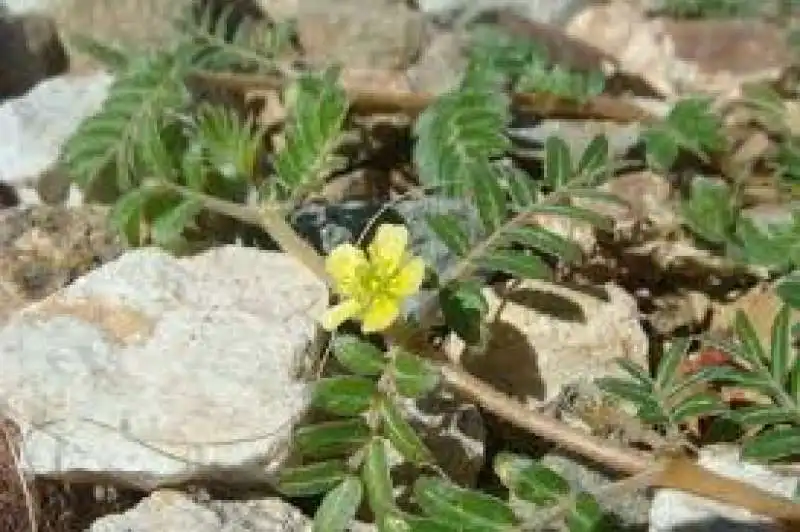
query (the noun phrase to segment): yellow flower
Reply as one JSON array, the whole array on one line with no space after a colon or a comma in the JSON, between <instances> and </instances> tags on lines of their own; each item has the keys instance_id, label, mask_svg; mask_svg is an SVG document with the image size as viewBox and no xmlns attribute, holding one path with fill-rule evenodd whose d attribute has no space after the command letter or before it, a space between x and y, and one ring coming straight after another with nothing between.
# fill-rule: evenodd
<instances>
[{"instance_id":1,"label":"yellow flower","mask_svg":"<svg viewBox=\"0 0 800 532\"><path fill-rule=\"evenodd\" d=\"M418 292L424 276L425 266L421 258L411 256L407 251L409 234L403 225L385 224L379 227L366 253L349 243L341 244L330 253L326 260L326 270L332 279L335 292L341 297L341 301L326 312L322 319L322 326L331 332L348 319L360 319L363 333L368 333L385 330L399 317L401 300Z\"/></svg>"}]
</instances>

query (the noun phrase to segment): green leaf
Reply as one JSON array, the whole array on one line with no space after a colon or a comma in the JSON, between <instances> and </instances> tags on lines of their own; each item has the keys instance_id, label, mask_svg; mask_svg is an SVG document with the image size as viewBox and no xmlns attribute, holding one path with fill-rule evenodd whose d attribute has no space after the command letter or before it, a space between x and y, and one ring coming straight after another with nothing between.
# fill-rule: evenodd
<instances>
[{"instance_id":1,"label":"green leaf","mask_svg":"<svg viewBox=\"0 0 800 532\"><path fill-rule=\"evenodd\" d=\"M530 207L527 212L531 214L537 214L555 216L560 216L588 223L604 231L610 232L613 231L614 223L612 219L589 209L578 207L571 205L543 204L539 204Z\"/></svg>"},{"instance_id":2,"label":"green leaf","mask_svg":"<svg viewBox=\"0 0 800 532\"><path fill-rule=\"evenodd\" d=\"M360 414L370 408L377 389L376 383L365 378L353 376L341 376L322 379L314 385L314 394L312 398L312 405L337 415L348 416Z\"/></svg>"},{"instance_id":3,"label":"green leaf","mask_svg":"<svg viewBox=\"0 0 800 532\"><path fill-rule=\"evenodd\" d=\"M693 233L710 243L720 245L730 240L734 230L735 216L731 199L731 189L723 182L702 177L697 177L692 181L690 199L681 203L681 210L685 223Z\"/></svg>"},{"instance_id":4,"label":"green leaf","mask_svg":"<svg viewBox=\"0 0 800 532\"><path fill-rule=\"evenodd\" d=\"M481 283L474 281L463 281L450 284L439 291L439 297L440 305L446 324L450 327L466 342L471 345L476 345L480 344L484 328L483 323L484 317L488 311L488 303L484 296Z\"/></svg>"},{"instance_id":5,"label":"green leaf","mask_svg":"<svg viewBox=\"0 0 800 532\"><path fill-rule=\"evenodd\" d=\"M800 451L800 427L777 427L763 432L751 440L744 442L742 450L742 459L755 461L766 462L787 458L797 455Z\"/></svg>"},{"instance_id":6,"label":"green leaf","mask_svg":"<svg viewBox=\"0 0 800 532\"><path fill-rule=\"evenodd\" d=\"M790 308L784 304L773 322L771 333L771 342L770 365L773 378L777 382L782 384L785 382L789 369L789 365L791 361L790 317Z\"/></svg>"},{"instance_id":7,"label":"green leaf","mask_svg":"<svg viewBox=\"0 0 800 532\"><path fill-rule=\"evenodd\" d=\"M581 259L583 255L581 248L576 244L570 240L542 227L541 226L530 226L515 227L504 232L503 235L506 240L528 246L539 252L548 254L552 256L560 259L567 263L574 263Z\"/></svg>"},{"instance_id":8,"label":"green leaf","mask_svg":"<svg viewBox=\"0 0 800 532\"><path fill-rule=\"evenodd\" d=\"M771 425L793 423L800 421L800 412L795 408L775 406L773 405L759 405L741 408L730 412L729 417L746 427L750 427L762 425Z\"/></svg>"},{"instance_id":9,"label":"green leaf","mask_svg":"<svg viewBox=\"0 0 800 532\"><path fill-rule=\"evenodd\" d=\"M600 134L595 136L586 148L583 153L578 164L578 174L581 176L583 185L592 185L600 183L608 172L609 164L609 145L607 136Z\"/></svg>"},{"instance_id":10,"label":"green leaf","mask_svg":"<svg viewBox=\"0 0 800 532\"><path fill-rule=\"evenodd\" d=\"M532 205L536 204L540 197L541 193L537 182L526 173L514 167L498 167L497 170L507 189L510 198L511 206L516 212L521 212L525 211Z\"/></svg>"},{"instance_id":11,"label":"green leaf","mask_svg":"<svg viewBox=\"0 0 800 532\"><path fill-rule=\"evenodd\" d=\"M133 189L120 197L113 206L109 215L110 224L123 235L127 244L132 245L139 245L141 236L140 233L140 224L144 207L147 202L154 192L152 189L144 187Z\"/></svg>"},{"instance_id":12,"label":"green leaf","mask_svg":"<svg viewBox=\"0 0 800 532\"><path fill-rule=\"evenodd\" d=\"M368 425L360 418L338 421L329 421L300 427L294 432L293 445L298 452L307 457L324 458L349 453L366 444L372 434Z\"/></svg>"},{"instance_id":13,"label":"green leaf","mask_svg":"<svg viewBox=\"0 0 800 532\"><path fill-rule=\"evenodd\" d=\"M681 147L689 151L702 159L706 159L705 155L722 149L725 145L725 139L722 133L724 128L720 116L711 108L712 100L708 97L700 97L696 98L688 98L677 102L671 110L666 120L666 124L672 137L678 142Z\"/></svg>"},{"instance_id":14,"label":"green leaf","mask_svg":"<svg viewBox=\"0 0 800 532\"><path fill-rule=\"evenodd\" d=\"M196 141L203 147L204 157L210 166L227 180L251 180L254 173L258 155L263 143L263 129L256 129L250 120L242 120L238 112L231 108L205 103L198 109L194 124Z\"/></svg>"},{"instance_id":15,"label":"green leaf","mask_svg":"<svg viewBox=\"0 0 800 532\"><path fill-rule=\"evenodd\" d=\"M554 504L571 491L569 484L559 475L550 469L540 464L510 453L499 453L495 460L494 468L498 476L506 487L520 498L541 506Z\"/></svg>"},{"instance_id":16,"label":"green leaf","mask_svg":"<svg viewBox=\"0 0 800 532\"><path fill-rule=\"evenodd\" d=\"M115 189L124 194L137 185L143 176L134 175L137 148L140 144L142 132L148 132L147 125L158 121L170 110L180 109L188 101L189 95L184 85L182 65L168 53L155 53L142 57L137 62L118 75L108 90L108 95L99 112L82 122L65 144L61 157L68 174L82 190Z\"/></svg>"},{"instance_id":17,"label":"green leaf","mask_svg":"<svg viewBox=\"0 0 800 532\"><path fill-rule=\"evenodd\" d=\"M199 200L193 199L184 199L174 207L157 217L152 224L150 232L155 243L162 245L168 244L180 238L183 231L196 217L203 209L203 205Z\"/></svg>"},{"instance_id":18,"label":"green leaf","mask_svg":"<svg viewBox=\"0 0 800 532\"><path fill-rule=\"evenodd\" d=\"M483 493L462 488L437 478L429 477L421 477L416 480L413 487L414 500L419 507L433 520L463 529L471 530L502 531L510 530L516 523L516 519L511 509L499 499Z\"/></svg>"},{"instance_id":19,"label":"green leaf","mask_svg":"<svg viewBox=\"0 0 800 532\"><path fill-rule=\"evenodd\" d=\"M599 388L608 393L638 405L648 400L654 400L653 397L652 389L642 384L629 381L624 379L612 377L605 377L594 380Z\"/></svg>"},{"instance_id":20,"label":"green leaf","mask_svg":"<svg viewBox=\"0 0 800 532\"><path fill-rule=\"evenodd\" d=\"M622 357L616 357L615 361L623 370L635 379L644 387L651 389L653 388L654 382L646 370L639 365L629 359Z\"/></svg>"},{"instance_id":21,"label":"green leaf","mask_svg":"<svg viewBox=\"0 0 800 532\"><path fill-rule=\"evenodd\" d=\"M547 183L555 190L557 190L567 185L573 176L572 162L569 147L562 138L555 136L551 136L546 139L544 147L545 151L545 159L544 176Z\"/></svg>"},{"instance_id":22,"label":"green leaf","mask_svg":"<svg viewBox=\"0 0 800 532\"><path fill-rule=\"evenodd\" d=\"M286 128L287 132L286 145L275 158L274 165L277 175L276 199L292 201L296 204L303 200L308 194L316 192L324 183L330 172L338 169L341 163L335 156L335 151L339 145L349 105L344 91L338 84L338 72L334 69L329 69L320 74L306 74L300 77L290 92L295 97L291 104L291 115Z\"/></svg>"},{"instance_id":23,"label":"green leaf","mask_svg":"<svg viewBox=\"0 0 800 532\"><path fill-rule=\"evenodd\" d=\"M392 483L389 464L383 439L375 437L367 446L362 471L362 478L366 487L370 507L375 515L380 518L384 514L394 509L395 505L392 489Z\"/></svg>"},{"instance_id":24,"label":"green leaf","mask_svg":"<svg viewBox=\"0 0 800 532\"><path fill-rule=\"evenodd\" d=\"M334 460L296 467L285 468L280 471L278 481L278 490L287 497L306 497L328 492L350 475L346 462L338 460Z\"/></svg>"},{"instance_id":25,"label":"green leaf","mask_svg":"<svg viewBox=\"0 0 800 532\"><path fill-rule=\"evenodd\" d=\"M727 383L750 389L771 395L774 391L772 383L763 375L737 369L737 368L717 366L719 367L708 367L702 368L696 373L696 377L709 382Z\"/></svg>"},{"instance_id":26,"label":"green leaf","mask_svg":"<svg viewBox=\"0 0 800 532\"><path fill-rule=\"evenodd\" d=\"M427 217L427 221L430 228L436 235L447 247L452 252L458 256L464 257L468 252L470 247L469 237L461 225L459 218L452 214L435 214Z\"/></svg>"},{"instance_id":27,"label":"green leaf","mask_svg":"<svg viewBox=\"0 0 800 532\"><path fill-rule=\"evenodd\" d=\"M414 398L420 398L432 392L438 385L440 381L440 374L433 365L418 356L401 349L395 349L393 363L393 377L397 392L404 396Z\"/></svg>"},{"instance_id":28,"label":"green leaf","mask_svg":"<svg viewBox=\"0 0 800 532\"><path fill-rule=\"evenodd\" d=\"M647 163L650 167L663 172L669 170L675 162L679 154L679 146L669 133L660 126L654 126L642 132L641 137L645 143L646 157Z\"/></svg>"},{"instance_id":29,"label":"green leaf","mask_svg":"<svg viewBox=\"0 0 800 532\"><path fill-rule=\"evenodd\" d=\"M675 423L680 423L692 419L719 413L726 410L724 403L715 395L708 393L700 393L686 398L672 408L670 418Z\"/></svg>"},{"instance_id":30,"label":"green leaf","mask_svg":"<svg viewBox=\"0 0 800 532\"><path fill-rule=\"evenodd\" d=\"M407 515L404 520L408 527L408 532L479 532L481 531L464 528L459 528L456 526L450 526L449 524L440 522L430 518L413 515Z\"/></svg>"},{"instance_id":31,"label":"green leaf","mask_svg":"<svg viewBox=\"0 0 800 532\"><path fill-rule=\"evenodd\" d=\"M567 526L570 532L600 532L604 530L606 525L604 512L601 507L593 496L587 493L581 493L577 495L575 504L567 516L566 521Z\"/></svg>"},{"instance_id":32,"label":"green leaf","mask_svg":"<svg viewBox=\"0 0 800 532\"><path fill-rule=\"evenodd\" d=\"M671 394L670 389L678 375L678 368L686 356L690 345L690 339L685 337L680 338L675 338L663 354L659 363L656 373L655 385L657 390Z\"/></svg>"},{"instance_id":33,"label":"green leaf","mask_svg":"<svg viewBox=\"0 0 800 532\"><path fill-rule=\"evenodd\" d=\"M384 370L386 366L386 358L383 352L373 345L367 342L361 340L356 336L344 334L338 334L333 341L332 350L337 360L349 371L357 375L364 376L371 376L380 375Z\"/></svg>"},{"instance_id":34,"label":"green leaf","mask_svg":"<svg viewBox=\"0 0 800 532\"><path fill-rule=\"evenodd\" d=\"M510 148L510 143L504 132L510 120L510 99L504 92L498 90L479 76L466 76L463 86L440 96L419 115L414 126L415 143L413 157L422 186L440 189L448 197L473 197L472 189L489 161L503 155Z\"/></svg>"},{"instance_id":35,"label":"green leaf","mask_svg":"<svg viewBox=\"0 0 800 532\"><path fill-rule=\"evenodd\" d=\"M756 368L769 367L769 362L766 353L751 322L745 313L740 308L736 313L734 319L734 329L739 342L740 349L736 351Z\"/></svg>"},{"instance_id":36,"label":"green leaf","mask_svg":"<svg viewBox=\"0 0 800 532\"><path fill-rule=\"evenodd\" d=\"M480 217L487 232L492 232L500 226L504 220L507 213L505 196L500 186L498 174L494 170L492 164L488 162L475 162L472 171L468 174L471 179L473 193Z\"/></svg>"},{"instance_id":37,"label":"green leaf","mask_svg":"<svg viewBox=\"0 0 800 532\"><path fill-rule=\"evenodd\" d=\"M787 304L794 309L800 309L800 275L794 273L784 278L777 284L776 291L777 295Z\"/></svg>"},{"instance_id":38,"label":"green leaf","mask_svg":"<svg viewBox=\"0 0 800 532\"><path fill-rule=\"evenodd\" d=\"M383 422L382 427L383 433L401 455L409 461L417 465L431 464L435 463L433 455L420 438L415 430L406 420L393 401L384 396L379 403L378 410Z\"/></svg>"},{"instance_id":39,"label":"green leaf","mask_svg":"<svg viewBox=\"0 0 800 532\"><path fill-rule=\"evenodd\" d=\"M354 520L363 496L363 488L360 478L353 476L348 476L334 489L327 494L315 513L313 527L313 532L342 532L347 530L349 524Z\"/></svg>"},{"instance_id":40,"label":"green leaf","mask_svg":"<svg viewBox=\"0 0 800 532\"><path fill-rule=\"evenodd\" d=\"M501 250L495 250L482 257L475 260L475 264L479 267L494 271L500 271L519 278L526 279L548 279L552 278L552 271L539 257L519 251Z\"/></svg>"}]
</instances>

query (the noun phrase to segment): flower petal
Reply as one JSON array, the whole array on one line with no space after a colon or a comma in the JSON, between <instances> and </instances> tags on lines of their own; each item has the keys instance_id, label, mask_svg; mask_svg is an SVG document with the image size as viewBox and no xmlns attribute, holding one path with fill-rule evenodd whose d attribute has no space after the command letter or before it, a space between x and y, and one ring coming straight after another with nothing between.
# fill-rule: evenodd
<instances>
[{"instance_id":1,"label":"flower petal","mask_svg":"<svg viewBox=\"0 0 800 532\"><path fill-rule=\"evenodd\" d=\"M358 273L363 267L368 265L366 257L363 251L349 243L344 243L333 249L326 259L325 264L326 270L334 282L334 287L337 292L341 294L350 294L357 283Z\"/></svg>"},{"instance_id":2,"label":"flower petal","mask_svg":"<svg viewBox=\"0 0 800 532\"><path fill-rule=\"evenodd\" d=\"M407 230L404 225L390 224L382 224L377 230L373 239L368 248L370 259L381 272L389 275L399 268L404 257L406 248L408 244L409 235Z\"/></svg>"},{"instance_id":3,"label":"flower petal","mask_svg":"<svg viewBox=\"0 0 800 532\"><path fill-rule=\"evenodd\" d=\"M379 297L373 300L362 316L362 331L366 334L387 329L397 318L399 314L399 307L398 302L395 298Z\"/></svg>"},{"instance_id":4,"label":"flower petal","mask_svg":"<svg viewBox=\"0 0 800 532\"><path fill-rule=\"evenodd\" d=\"M416 257L408 261L400 270L393 280L391 290L392 294L398 297L406 297L416 294L419 290L423 280L425 272L425 265L423 259Z\"/></svg>"},{"instance_id":5,"label":"flower petal","mask_svg":"<svg viewBox=\"0 0 800 532\"><path fill-rule=\"evenodd\" d=\"M354 299L348 299L328 309L323 315L321 319L321 324L324 329L328 331L333 331L346 321L356 316L361 309L359 303Z\"/></svg>"}]
</instances>

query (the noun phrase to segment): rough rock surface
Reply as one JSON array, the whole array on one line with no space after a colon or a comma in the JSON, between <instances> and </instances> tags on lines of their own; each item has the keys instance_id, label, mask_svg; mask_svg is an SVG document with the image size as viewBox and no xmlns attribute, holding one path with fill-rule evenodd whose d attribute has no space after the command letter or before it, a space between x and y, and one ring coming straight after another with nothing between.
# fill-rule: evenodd
<instances>
[{"instance_id":1,"label":"rough rock surface","mask_svg":"<svg viewBox=\"0 0 800 532\"><path fill-rule=\"evenodd\" d=\"M246 501L213 501L205 503L195 500L179 492L164 490L156 492L132 509L122 514L110 515L96 521L88 532L185 532L190 530L198 532L237 532L241 531L262 532L308 532L312 530L311 521L298 510L280 499L271 498ZM375 528L357 522L349 528L353 532L366 532Z\"/></svg>"},{"instance_id":2,"label":"rough rock surface","mask_svg":"<svg viewBox=\"0 0 800 532\"><path fill-rule=\"evenodd\" d=\"M23 432L26 466L31 473L67 478L108 478L149 490L164 483L236 473L238 480L268 480L272 466L278 466L288 433L307 405L308 387L294 377L297 366L316 347L318 332L315 316L327 302L326 287L286 255L230 246L180 260L154 249L134 250L80 279L60 292L13 317L0 332L0 354L3 370L0 376L0 398Z\"/></svg>"},{"instance_id":3,"label":"rough rock surface","mask_svg":"<svg viewBox=\"0 0 800 532\"><path fill-rule=\"evenodd\" d=\"M766 519L739 508L735 508L676 491L666 490L657 490L650 513L650 532L677 532L689 530L701 530L711 532L776 532L780 529ZM738 479L780 496L792 498L800 484L800 479L775 473L760 465L745 463L740 460L738 449L724 446L714 446L700 450L699 464L704 467L719 474Z\"/></svg>"},{"instance_id":4,"label":"rough rock surface","mask_svg":"<svg viewBox=\"0 0 800 532\"><path fill-rule=\"evenodd\" d=\"M460 353L455 341L450 347L451 357L459 357L467 369L509 395L534 403L554 399L564 385L575 381L618 372L614 358L623 357L647 367L648 340L639 322L639 315L635 300L618 286L609 283L598 287L565 287L527 279L517 287L499 291L486 288L485 292L490 308L490 338L485 352L474 354L465 351Z\"/></svg>"}]
</instances>

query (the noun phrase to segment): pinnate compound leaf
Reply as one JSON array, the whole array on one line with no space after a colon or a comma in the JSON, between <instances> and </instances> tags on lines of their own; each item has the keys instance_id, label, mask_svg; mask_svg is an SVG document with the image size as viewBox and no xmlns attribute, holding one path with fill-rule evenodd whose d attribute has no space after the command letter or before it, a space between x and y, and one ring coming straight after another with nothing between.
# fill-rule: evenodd
<instances>
[{"instance_id":1,"label":"pinnate compound leaf","mask_svg":"<svg viewBox=\"0 0 800 532\"><path fill-rule=\"evenodd\" d=\"M312 496L328 492L350 475L346 462L339 460L332 460L296 467L287 467L280 471L278 482L278 490L287 497L301 497Z\"/></svg>"},{"instance_id":2,"label":"pinnate compound leaf","mask_svg":"<svg viewBox=\"0 0 800 532\"><path fill-rule=\"evenodd\" d=\"M382 427L383 433L399 453L407 460L417 465L434 464L434 457L412 426L406 420L393 401L386 397L382 397L378 408L382 421Z\"/></svg>"},{"instance_id":3,"label":"pinnate compound leaf","mask_svg":"<svg viewBox=\"0 0 800 532\"><path fill-rule=\"evenodd\" d=\"M338 82L338 72L334 69L328 69L320 75L308 74L297 80L292 93L294 98L291 104L291 117L287 126L287 134L286 145L277 155L274 161L277 177L276 199L286 199L296 202L301 201L307 194L316 192L330 172L338 168L341 162L334 156L340 142L345 119L349 105L345 94Z\"/></svg>"},{"instance_id":4,"label":"pinnate compound leaf","mask_svg":"<svg viewBox=\"0 0 800 532\"><path fill-rule=\"evenodd\" d=\"M312 532L344 532L348 527L355 517L363 496L363 486L361 480L354 476L348 476L335 488L326 495L315 514Z\"/></svg>"},{"instance_id":5,"label":"pinnate compound leaf","mask_svg":"<svg viewBox=\"0 0 800 532\"><path fill-rule=\"evenodd\" d=\"M504 134L505 127L510 122L509 99L502 91L498 91L479 76L467 76L462 87L442 95L424 110L415 123L414 132L416 139L413 156L423 186L439 188L447 196L472 197L472 186L480 179L487 178L480 173L485 170L487 162L503 154L511 144Z\"/></svg>"},{"instance_id":6,"label":"pinnate compound leaf","mask_svg":"<svg viewBox=\"0 0 800 532\"><path fill-rule=\"evenodd\" d=\"M140 176L135 175L137 157L136 150L142 141L142 134L148 132L148 126L160 120L166 110L179 108L188 102L188 94L182 80L182 70L178 62L167 54L153 54L142 58L115 79L108 91L108 96L98 112L81 123L65 144L61 158L68 174L82 190L92 189L96 186L106 189L115 188L121 193L126 193L139 184ZM96 181L110 179L111 183L97 183Z\"/></svg>"},{"instance_id":7,"label":"pinnate compound leaf","mask_svg":"<svg viewBox=\"0 0 800 532\"><path fill-rule=\"evenodd\" d=\"M357 415L367 410L371 405L377 390L376 383L365 378L353 376L340 376L322 379L315 384L312 400L312 405L334 414L345 416Z\"/></svg>"},{"instance_id":8,"label":"pinnate compound leaf","mask_svg":"<svg viewBox=\"0 0 800 532\"><path fill-rule=\"evenodd\" d=\"M393 377L397 392L405 397L420 398L432 392L438 385L440 381L440 375L436 368L423 358L401 349L395 351L393 363Z\"/></svg>"},{"instance_id":9,"label":"pinnate compound leaf","mask_svg":"<svg viewBox=\"0 0 800 532\"><path fill-rule=\"evenodd\" d=\"M742 450L742 459L747 460L766 462L792 457L800 453L800 427L790 427L780 426L762 432L751 440L745 441Z\"/></svg>"},{"instance_id":10,"label":"pinnate compound leaf","mask_svg":"<svg viewBox=\"0 0 800 532\"><path fill-rule=\"evenodd\" d=\"M335 357L347 370L357 375L364 376L371 376L380 375L386 367L386 358L383 352L373 345L360 339L354 335L340 334L333 340L332 349Z\"/></svg>"},{"instance_id":11,"label":"pinnate compound leaf","mask_svg":"<svg viewBox=\"0 0 800 532\"><path fill-rule=\"evenodd\" d=\"M366 490L371 509L378 518L395 508L395 504L393 495L391 474L384 440L376 436L367 446L362 469L362 477Z\"/></svg>"},{"instance_id":12,"label":"pinnate compound leaf","mask_svg":"<svg viewBox=\"0 0 800 532\"><path fill-rule=\"evenodd\" d=\"M298 427L294 433L293 444L296 451L305 457L325 458L351 452L367 443L371 435L371 430L362 418L354 418L340 421L329 421Z\"/></svg>"},{"instance_id":13,"label":"pinnate compound leaf","mask_svg":"<svg viewBox=\"0 0 800 532\"><path fill-rule=\"evenodd\" d=\"M493 531L508 531L516 524L516 518L510 508L502 501L487 494L459 487L437 478L429 477L421 477L416 480L413 487L414 500L426 515L434 520L459 529Z\"/></svg>"}]
</instances>

